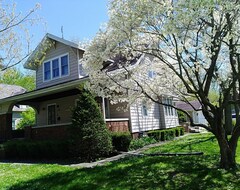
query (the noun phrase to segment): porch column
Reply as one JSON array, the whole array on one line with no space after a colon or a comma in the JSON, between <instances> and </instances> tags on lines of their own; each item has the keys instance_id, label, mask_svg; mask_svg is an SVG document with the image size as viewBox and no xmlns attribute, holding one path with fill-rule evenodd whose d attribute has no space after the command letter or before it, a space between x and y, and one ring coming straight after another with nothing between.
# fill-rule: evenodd
<instances>
[{"instance_id":1,"label":"porch column","mask_svg":"<svg viewBox=\"0 0 240 190\"><path fill-rule=\"evenodd\" d=\"M105 103L105 99L106 98L102 97L102 104L103 116L105 123L106 121L106 116Z\"/></svg>"},{"instance_id":2,"label":"porch column","mask_svg":"<svg viewBox=\"0 0 240 190\"><path fill-rule=\"evenodd\" d=\"M6 113L1 115L0 116L0 141L3 141L8 140L12 138L12 113Z\"/></svg>"}]
</instances>

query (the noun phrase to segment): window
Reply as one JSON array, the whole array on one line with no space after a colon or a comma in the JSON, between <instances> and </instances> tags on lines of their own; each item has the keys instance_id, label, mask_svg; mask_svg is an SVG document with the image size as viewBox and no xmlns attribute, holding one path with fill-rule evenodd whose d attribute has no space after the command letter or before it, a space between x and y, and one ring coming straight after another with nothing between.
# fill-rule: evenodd
<instances>
[{"instance_id":1,"label":"window","mask_svg":"<svg viewBox=\"0 0 240 190\"><path fill-rule=\"evenodd\" d=\"M169 106L164 106L165 114L171 116L172 116L176 115L176 111L173 110L175 109ZM170 98L165 98L164 101L165 104L169 105L173 105L172 99Z\"/></svg>"},{"instance_id":2,"label":"window","mask_svg":"<svg viewBox=\"0 0 240 190\"><path fill-rule=\"evenodd\" d=\"M143 105L142 108L143 116L148 116L148 113L146 105Z\"/></svg>"},{"instance_id":3,"label":"window","mask_svg":"<svg viewBox=\"0 0 240 190\"><path fill-rule=\"evenodd\" d=\"M61 59L61 75L64 76L64 75L68 75L68 55L64 55L66 56L62 56Z\"/></svg>"},{"instance_id":4,"label":"window","mask_svg":"<svg viewBox=\"0 0 240 190\"><path fill-rule=\"evenodd\" d=\"M65 56L61 56L48 61L44 63L44 71L43 73L44 77L44 81L46 81L54 79L61 77L66 76L69 74L69 70L68 55L63 55Z\"/></svg>"},{"instance_id":5,"label":"window","mask_svg":"<svg viewBox=\"0 0 240 190\"><path fill-rule=\"evenodd\" d=\"M59 59L57 58L58 59L54 59L52 62L52 77L55 78L59 77L60 72L59 71Z\"/></svg>"},{"instance_id":6,"label":"window","mask_svg":"<svg viewBox=\"0 0 240 190\"><path fill-rule=\"evenodd\" d=\"M50 80L51 78L51 69L50 60L49 62L45 62L44 65L44 80Z\"/></svg>"},{"instance_id":7,"label":"window","mask_svg":"<svg viewBox=\"0 0 240 190\"><path fill-rule=\"evenodd\" d=\"M154 78L156 75L157 74L153 71L152 70L148 71L148 77L150 78Z\"/></svg>"},{"instance_id":8,"label":"window","mask_svg":"<svg viewBox=\"0 0 240 190\"><path fill-rule=\"evenodd\" d=\"M56 124L56 105L54 104L50 105L48 105L48 113L47 111L48 115L48 125Z\"/></svg>"}]
</instances>

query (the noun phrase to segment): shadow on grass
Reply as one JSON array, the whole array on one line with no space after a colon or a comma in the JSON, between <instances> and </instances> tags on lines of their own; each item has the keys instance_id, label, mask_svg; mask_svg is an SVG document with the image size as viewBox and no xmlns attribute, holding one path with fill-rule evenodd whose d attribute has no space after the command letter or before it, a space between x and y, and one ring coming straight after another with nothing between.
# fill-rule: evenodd
<instances>
[{"instance_id":1,"label":"shadow on grass","mask_svg":"<svg viewBox=\"0 0 240 190\"><path fill-rule=\"evenodd\" d=\"M177 189L221 189L235 189L239 188L240 184L239 178L240 174L228 172L212 167L217 163L212 163L212 160L217 159L212 156L203 156L197 157L191 156L189 157L141 157L143 158L132 157L111 163L106 166L91 168L76 169L72 171L54 173L24 182L20 182L10 187L9 190L34 189Z\"/></svg>"}]
</instances>

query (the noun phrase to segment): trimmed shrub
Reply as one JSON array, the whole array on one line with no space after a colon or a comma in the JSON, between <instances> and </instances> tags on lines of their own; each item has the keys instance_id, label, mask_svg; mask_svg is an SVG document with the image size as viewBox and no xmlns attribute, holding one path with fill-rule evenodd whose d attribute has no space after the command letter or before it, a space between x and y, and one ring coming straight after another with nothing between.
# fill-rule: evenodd
<instances>
[{"instance_id":1,"label":"trimmed shrub","mask_svg":"<svg viewBox=\"0 0 240 190\"><path fill-rule=\"evenodd\" d=\"M144 137L137 139L132 140L129 147L129 150L135 150L143 147L147 145L156 143L159 142L152 137L145 136L147 137Z\"/></svg>"},{"instance_id":2,"label":"trimmed shrub","mask_svg":"<svg viewBox=\"0 0 240 190\"><path fill-rule=\"evenodd\" d=\"M120 151L128 151L130 143L132 139L131 134L128 132L113 132L112 135L112 144L115 150Z\"/></svg>"},{"instance_id":3,"label":"trimmed shrub","mask_svg":"<svg viewBox=\"0 0 240 190\"><path fill-rule=\"evenodd\" d=\"M70 152L72 156L78 158L83 161L92 161L107 155L112 151L112 141L110 133L107 128L103 118L102 114L98 105L91 93L87 91L82 88L82 91L76 106L73 111L72 116L72 125L70 128L70 132L71 136L70 141Z\"/></svg>"},{"instance_id":4,"label":"trimmed shrub","mask_svg":"<svg viewBox=\"0 0 240 190\"><path fill-rule=\"evenodd\" d=\"M34 160L49 159L63 159L68 157L69 156L68 151L68 142L66 141L26 141L20 140L22 141L18 141L14 140L16 141L9 141L3 144L3 148L5 153L5 159L30 159Z\"/></svg>"},{"instance_id":5,"label":"trimmed shrub","mask_svg":"<svg viewBox=\"0 0 240 190\"><path fill-rule=\"evenodd\" d=\"M184 128L182 127L177 127L175 128L168 129L162 130L149 131L148 133L147 133L149 137L153 138L157 141L162 141L171 140L181 135L184 135Z\"/></svg>"}]
</instances>

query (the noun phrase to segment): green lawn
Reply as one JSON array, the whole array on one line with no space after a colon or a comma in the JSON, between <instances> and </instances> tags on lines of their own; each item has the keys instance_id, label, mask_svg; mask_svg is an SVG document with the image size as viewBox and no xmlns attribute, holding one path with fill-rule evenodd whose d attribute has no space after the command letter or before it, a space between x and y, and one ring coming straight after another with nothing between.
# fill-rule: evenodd
<instances>
[{"instance_id":1,"label":"green lawn","mask_svg":"<svg viewBox=\"0 0 240 190\"><path fill-rule=\"evenodd\" d=\"M204 190L209 189L232 189L236 190L240 189L240 172L228 172L217 168L217 164L219 159L218 152L218 148L215 139L207 133L203 135L191 135L155 148L148 150L147 153L164 152L179 152L204 151L204 156L189 156L167 157L158 157L160 156L150 157L146 156L142 157L132 157L128 158L102 166L86 169L81 169L64 166L43 164L37 165L0 164L0 189L58 189L146 189L180 189L184 190L189 189L193 190L202 189ZM237 154L238 156L237 160L240 164L240 148L238 148Z\"/></svg>"}]
</instances>

